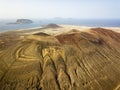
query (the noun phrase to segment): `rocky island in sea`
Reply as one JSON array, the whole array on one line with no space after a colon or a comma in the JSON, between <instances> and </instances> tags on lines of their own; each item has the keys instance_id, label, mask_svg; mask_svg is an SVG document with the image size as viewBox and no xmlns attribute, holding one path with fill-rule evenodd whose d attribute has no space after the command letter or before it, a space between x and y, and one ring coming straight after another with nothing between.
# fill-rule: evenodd
<instances>
[{"instance_id":1,"label":"rocky island in sea","mask_svg":"<svg viewBox=\"0 0 120 90\"><path fill-rule=\"evenodd\" d=\"M28 24L33 23L33 21L29 19L17 19L16 22L6 23L9 24Z\"/></svg>"}]
</instances>

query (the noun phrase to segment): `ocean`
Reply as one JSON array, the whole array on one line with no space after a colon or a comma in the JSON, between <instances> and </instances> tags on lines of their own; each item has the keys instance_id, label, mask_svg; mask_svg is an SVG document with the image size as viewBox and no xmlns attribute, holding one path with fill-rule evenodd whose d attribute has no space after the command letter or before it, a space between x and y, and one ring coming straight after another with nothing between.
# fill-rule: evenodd
<instances>
[{"instance_id":1,"label":"ocean","mask_svg":"<svg viewBox=\"0 0 120 90\"><path fill-rule=\"evenodd\" d=\"M36 20L32 21L35 23L27 24L6 24L8 23L15 22L15 20L0 20L0 32L8 31L13 30L23 29L32 28L41 27L41 26L49 24L49 23L62 24L77 25L83 26L98 27L120 27L120 20L115 19L113 20L114 19L110 20L96 20L88 19L90 20L84 19L85 20L71 19L47 19L43 20L43 19L41 20Z\"/></svg>"},{"instance_id":2,"label":"ocean","mask_svg":"<svg viewBox=\"0 0 120 90\"><path fill-rule=\"evenodd\" d=\"M40 23L36 22L28 24L9 24L8 25L9 21L4 20L6 21L0 21L0 32L8 31L12 30L25 29L30 28L41 27Z\"/></svg>"}]
</instances>

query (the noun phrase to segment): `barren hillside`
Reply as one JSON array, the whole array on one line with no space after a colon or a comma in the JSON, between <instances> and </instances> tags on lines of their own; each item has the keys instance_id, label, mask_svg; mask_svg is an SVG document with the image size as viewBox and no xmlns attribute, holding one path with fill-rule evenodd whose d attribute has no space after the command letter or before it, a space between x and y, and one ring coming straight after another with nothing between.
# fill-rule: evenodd
<instances>
[{"instance_id":1,"label":"barren hillside","mask_svg":"<svg viewBox=\"0 0 120 90\"><path fill-rule=\"evenodd\" d=\"M60 30L58 31L56 27L52 32L58 32L51 34L52 33L47 33L46 34L47 30L45 30L34 32L33 30L31 31L35 33L25 34L20 32L18 33L15 32L11 33L5 33L0 35L0 90L120 90L120 33L107 29L100 28L96 28L86 29L85 31L81 30L78 28L73 29L73 28L66 30L64 27L58 29ZM62 31L67 30L65 31L67 32L63 32ZM61 32L63 33L57 33Z\"/></svg>"}]
</instances>

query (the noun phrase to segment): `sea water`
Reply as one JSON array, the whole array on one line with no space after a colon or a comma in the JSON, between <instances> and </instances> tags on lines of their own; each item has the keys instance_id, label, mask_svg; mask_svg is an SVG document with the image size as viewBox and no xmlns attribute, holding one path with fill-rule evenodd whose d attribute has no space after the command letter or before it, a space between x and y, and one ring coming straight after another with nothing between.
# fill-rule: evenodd
<instances>
[{"instance_id":1,"label":"sea water","mask_svg":"<svg viewBox=\"0 0 120 90\"><path fill-rule=\"evenodd\" d=\"M43 25L50 24L48 23L62 24L77 25L83 26L98 27L120 27L120 20L115 19L109 20L104 20L100 19L102 20L98 19L100 20L94 20L90 19L86 20L88 19L81 20L73 19L69 19L65 20L67 19L56 20L52 19L54 20L50 19L52 20L38 20L33 22L35 23L27 24L7 24L13 21L5 20L0 20L0 32L2 32L12 30L24 29L31 28L41 27Z\"/></svg>"}]
</instances>

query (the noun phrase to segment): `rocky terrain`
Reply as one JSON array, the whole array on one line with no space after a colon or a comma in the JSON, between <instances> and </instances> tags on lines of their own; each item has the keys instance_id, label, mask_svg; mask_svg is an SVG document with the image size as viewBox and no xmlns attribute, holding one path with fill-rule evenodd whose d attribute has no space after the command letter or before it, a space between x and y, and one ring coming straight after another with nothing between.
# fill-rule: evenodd
<instances>
[{"instance_id":1,"label":"rocky terrain","mask_svg":"<svg viewBox=\"0 0 120 90\"><path fill-rule=\"evenodd\" d=\"M24 24L33 23L33 21L28 19L19 19L15 22L19 24Z\"/></svg>"},{"instance_id":2,"label":"rocky terrain","mask_svg":"<svg viewBox=\"0 0 120 90\"><path fill-rule=\"evenodd\" d=\"M63 25L62 28L56 27L58 28L44 28L22 31L13 31L0 34L0 90L120 90L120 33L109 29L97 28L89 28L73 26L68 27Z\"/></svg>"},{"instance_id":3,"label":"rocky terrain","mask_svg":"<svg viewBox=\"0 0 120 90\"><path fill-rule=\"evenodd\" d=\"M56 24L50 23L52 24L49 24L43 27L46 28L58 28L62 27Z\"/></svg>"},{"instance_id":4,"label":"rocky terrain","mask_svg":"<svg viewBox=\"0 0 120 90\"><path fill-rule=\"evenodd\" d=\"M28 24L33 23L33 21L28 19L17 19L16 22L12 23L6 23L9 24Z\"/></svg>"}]
</instances>

